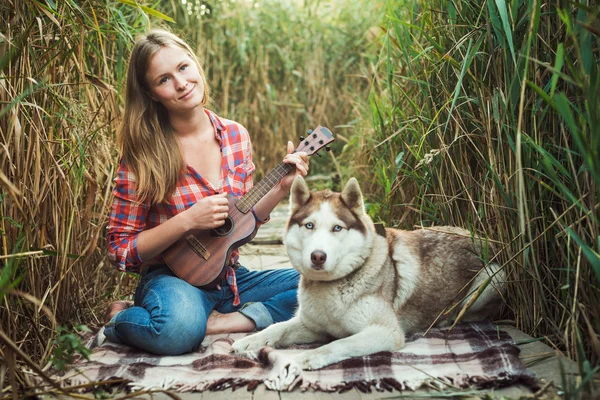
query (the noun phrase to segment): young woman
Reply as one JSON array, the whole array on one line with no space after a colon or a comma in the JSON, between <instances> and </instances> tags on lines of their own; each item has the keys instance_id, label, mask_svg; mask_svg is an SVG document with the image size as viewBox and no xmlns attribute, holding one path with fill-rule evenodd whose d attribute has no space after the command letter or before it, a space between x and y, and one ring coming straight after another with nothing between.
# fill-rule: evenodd
<instances>
[{"instance_id":1,"label":"young woman","mask_svg":"<svg viewBox=\"0 0 600 400\"><path fill-rule=\"evenodd\" d=\"M298 278L296 270L250 271L237 263L238 253L234 251L221 286L210 290L196 287L175 276L162 260L159 254L192 230L215 228L224 225L228 209L227 193L241 198L252 186L253 163L250 138L245 128L236 122L225 119L204 108L209 93L204 73L198 60L188 45L178 37L166 31L154 30L137 40L132 52L128 70L124 119L117 136L117 141L122 159L115 178L114 196L107 233L109 258L119 270L141 273L133 302L115 302L108 308L105 332L107 339L157 354L177 355L195 350L207 333L252 331L291 318L297 306L296 294ZM276 204L288 195L293 178L298 174L307 175L308 159L306 153L293 153L293 144L289 142L285 161L296 168L254 206L252 211L259 225L265 222Z\"/></svg>"}]
</instances>

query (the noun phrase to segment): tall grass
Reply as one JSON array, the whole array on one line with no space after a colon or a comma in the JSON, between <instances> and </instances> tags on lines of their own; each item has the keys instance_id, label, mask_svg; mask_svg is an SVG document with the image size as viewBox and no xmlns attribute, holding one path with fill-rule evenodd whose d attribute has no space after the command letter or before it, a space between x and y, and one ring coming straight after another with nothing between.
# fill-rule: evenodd
<instances>
[{"instance_id":1,"label":"tall grass","mask_svg":"<svg viewBox=\"0 0 600 400\"><path fill-rule=\"evenodd\" d=\"M136 26L144 22L138 11L131 7L99 1L79 2L72 1L46 2L2 2L0 9L0 132L1 139L0 176L2 191L0 199L1 258L2 270L0 281L0 327L3 362L8 364L12 387L27 385L28 377L15 367L26 363L30 369L46 364L52 354L58 326L70 327L81 322L98 325L98 308L112 291L118 278L107 266L104 255L104 230L115 162L114 132L119 112L118 85L126 72L123 61Z\"/></svg>"},{"instance_id":2,"label":"tall grass","mask_svg":"<svg viewBox=\"0 0 600 400\"><path fill-rule=\"evenodd\" d=\"M262 2L255 7L233 7L233 1L216 2L211 15L187 14L187 3L163 0L154 9L133 1L12 1L0 3L0 177L0 232L2 269L0 275L0 382L11 382L9 387L0 388L3 393L27 387L30 381L22 365L42 376L49 366L60 326L100 325L102 312L109 300L130 295L136 277L116 273L105 258L105 227L111 199L112 180L118 157L114 143L121 110L126 64L134 36L152 26L166 26L194 42L207 70L214 101L210 106L224 117L237 120L248 126L254 141L255 161L261 173L276 165L283 156L286 142L318 123L343 132L353 127L349 120L356 100L367 97L369 82L365 79L363 55L369 43L363 36L371 21L356 14L360 1L349 1L346 8L329 7L328 3L284 4L276 1ZM328 159L324 158L320 169L325 172Z\"/></svg>"},{"instance_id":3,"label":"tall grass","mask_svg":"<svg viewBox=\"0 0 600 400\"><path fill-rule=\"evenodd\" d=\"M467 227L501 244L499 257L508 273L507 313L525 333L546 338L546 343L579 361L583 376L589 376L600 361L600 100L600 41L599 8L596 2L541 1L432 1L388 1L377 69L369 108L365 110L372 123L362 125L364 133L344 156L374 168L354 170L370 188L372 214L395 226L454 224Z\"/></svg>"}]
</instances>

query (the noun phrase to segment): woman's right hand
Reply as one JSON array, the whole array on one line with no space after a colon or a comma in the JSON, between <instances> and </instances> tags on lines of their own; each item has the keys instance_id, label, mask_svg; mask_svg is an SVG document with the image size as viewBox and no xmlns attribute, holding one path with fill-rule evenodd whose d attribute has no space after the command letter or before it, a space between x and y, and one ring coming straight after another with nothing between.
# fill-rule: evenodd
<instances>
[{"instance_id":1,"label":"woman's right hand","mask_svg":"<svg viewBox=\"0 0 600 400\"><path fill-rule=\"evenodd\" d=\"M194 230L196 229L203 230L215 228L223 225L228 215L229 205L227 197L227 193L221 193L219 194L205 197L198 201L191 207L181 214L185 214L186 224L189 230Z\"/></svg>"},{"instance_id":2,"label":"woman's right hand","mask_svg":"<svg viewBox=\"0 0 600 400\"><path fill-rule=\"evenodd\" d=\"M226 192L218 195L209 196L202 199L186 210L169 219L165 222L150 229L142 231L137 238L137 247L140 260L150 260L158 255L178 240L194 230L206 230L223 226L228 215L228 201Z\"/></svg>"}]
</instances>

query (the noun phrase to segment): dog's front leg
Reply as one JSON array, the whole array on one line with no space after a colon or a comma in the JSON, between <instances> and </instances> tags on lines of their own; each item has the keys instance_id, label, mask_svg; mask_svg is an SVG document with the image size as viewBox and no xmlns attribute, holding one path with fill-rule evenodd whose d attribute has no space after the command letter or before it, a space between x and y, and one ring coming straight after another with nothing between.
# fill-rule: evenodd
<instances>
[{"instance_id":1,"label":"dog's front leg","mask_svg":"<svg viewBox=\"0 0 600 400\"><path fill-rule=\"evenodd\" d=\"M363 356L383 351L397 351L404 347L405 343L405 333L398 327L393 328L381 326L372 325L353 335L332 342L319 348L308 350L297 355L295 359L303 369L311 370L321 368L349 358Z\"/></svg>"},{"instance_id":2,"label":"dog's front leg","mask_svg":"<svg viewBox=\"0 0 600 400\"><path fill-rule=\"evenodd\" d=\"M233 343L232 348L236 353L240 353L256 351L265 346L280 347L296 344L310 343L323 338L322 335L308 329L299 316L296 316L288 321L273 324L262 331L245 337Z\"/></svg>"}]
</instances>

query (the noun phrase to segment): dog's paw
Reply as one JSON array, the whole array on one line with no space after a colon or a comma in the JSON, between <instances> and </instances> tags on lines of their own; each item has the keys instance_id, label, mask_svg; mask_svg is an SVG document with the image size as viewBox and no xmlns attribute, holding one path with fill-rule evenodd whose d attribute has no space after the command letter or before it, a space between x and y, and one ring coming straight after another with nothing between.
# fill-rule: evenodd
<instances>
[{"instance_id":1,"label":"dog's paw","mask_svg":"<svg viewBox=\"0 0 600 400\"><path fill-rule=\"evenodd\" d=\"M288 390L293 390L297 383L302 380L302 368L296 364L294 360L278 358L273 365L272 371L264 382L265 386L270 389L279 391Z\"/></svg>"},{"instance_id":2,"label":"dog's paw","mask_svg":"<svg viewBox=\"0 0 600 400\"><path fill-rule=\"evenodd\" d=\"M261 348L270 345L269 338L261 333L250 335L236 341L232 344L232 348L233 352L241 354L246 353L255 352Z\"/></svg>"},{"instance_id":3,"label":"dog's paw","mask_svg":"<svg viewBox=\"0 0 600 400\"><path fill-rule=\"evenodd\" d=\"M304 370L316 370L332 364L334 361L330 359L327 355L317 353L309 351L306 351L299 354L294 357L294 361Z\"/></svg>"}]
</instances>

